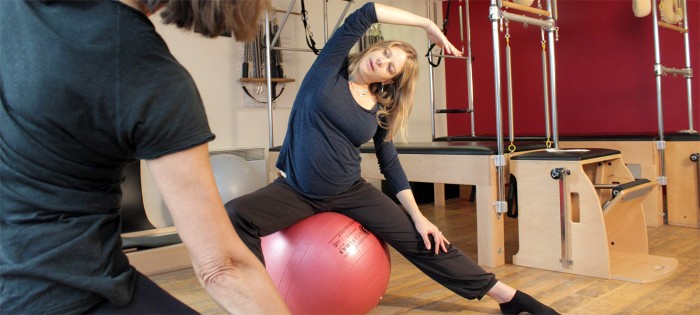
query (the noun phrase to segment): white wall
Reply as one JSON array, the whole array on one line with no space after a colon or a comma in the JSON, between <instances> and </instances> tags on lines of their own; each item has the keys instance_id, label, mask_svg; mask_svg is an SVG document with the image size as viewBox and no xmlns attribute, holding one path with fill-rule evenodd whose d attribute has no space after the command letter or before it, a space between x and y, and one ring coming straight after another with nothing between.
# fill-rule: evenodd
<instances>
[{"instance_id":1,"label":"white wall","mask_svg":"<svg viewBox=\"0 0 700 315\"><path fill-rule=\"evenodd\" d=\"M202 96L209 119L210 125L217 138L209 147L213 150L249 148L254 147L269 147L268 113L266 108L244 108L238 107L244 95L239 82L243 45L230 38L209 39L193 33L182 31L173 26L162 24L156 13L151 18L157 29L169 46L172 53L188 70L194 78ZM274 145L281 145L285 133L290 110L297 88L315 56L312 52L294 52L286 51L284 65L287 76L293 75L297 82L286 85L284 94L275 104L273 119ZM409 141L431 141L431 120L429 106L429 89L428 64L425 58L420 58L420 72L414 108L409 123ZM428 43L424 31L418 28L390 25L382 25L385 39L400 39L412 44L421 56L425 54ZM323 13L323 0L306 0L306 8L309 13L309 23L318 47L322 47L324 42ZM288 42L283 43L285 47L306 48L305 40L300 15L291 15L283 31L283 35ZM406 10L423 16L427 15L426 0L386 0L378 2ZM338 0L329 0L328 5L328 32L332 31L346 2ZM435 72L436 106L443 107L445 97L444 82L444 67L440 66ZM446 134L446 123L443 115L436 118L436 132L438 136ZM291 2L287 0L273 0L273 7L285 12ZM357 0L351 5L348 14L368 1ZM300 12L300 1L296 2L293 12ZM277 12L277 17L280 22L284 14Z\"/></svg>"}]
</instances>

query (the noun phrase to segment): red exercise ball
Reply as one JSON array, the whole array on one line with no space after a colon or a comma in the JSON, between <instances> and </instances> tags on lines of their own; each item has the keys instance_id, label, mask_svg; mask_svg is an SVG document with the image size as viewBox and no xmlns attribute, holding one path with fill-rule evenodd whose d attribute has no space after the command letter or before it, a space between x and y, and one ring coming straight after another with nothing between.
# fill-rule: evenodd
<instances>
[{"instance_id":1,"label":"red exercise ball","mask_svg":"<svg viewBox=\"0 0 700 315\"><path fill-rule=\"evenodd\" d=\"M326 212L313 215L286 229L262 238L262 247L267 270L289 308L293 314L360 314L367 313L378 304L386 289L390 278L390 258L387 245L364 227L349 217L334 212Z\"/></svg>"}]
</instances>

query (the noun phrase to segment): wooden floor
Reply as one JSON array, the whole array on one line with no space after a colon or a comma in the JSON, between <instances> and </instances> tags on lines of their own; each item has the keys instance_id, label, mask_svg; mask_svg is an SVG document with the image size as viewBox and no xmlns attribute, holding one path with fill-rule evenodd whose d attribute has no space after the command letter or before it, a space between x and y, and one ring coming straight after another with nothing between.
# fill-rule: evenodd
<instances>
[{"instance_id":1,"label":"wooden floor","mask_svg":"<svg viewBox=\"0 0 700 315\"><path fill-rule=\"evenodd\" d=\"M496 274L498 279L533 296L564 314L700 314L700 229L688 228L665 225L657 228L649 228L650 254L678 258L679 265L675 273L659 281L646 284L640 284L573 275L512 265L512 255L517 253L517 220L506 218L506 265L496 268L484 268ZM480 301L463 299L425 276L405 259L392 250L392 271L389 286L380 304L372 310L370 314L500 314L497 302L487 297ZM476 261L476 220L474 204L462 199L450 199L444 208L427 204L420 205L424 215L441 228L450 241ZM194 276L191 269L186 269L150 277L172 294L203 314L220 314L224 313L208 296L200 286Z\"/></svg>"}]
</instances>

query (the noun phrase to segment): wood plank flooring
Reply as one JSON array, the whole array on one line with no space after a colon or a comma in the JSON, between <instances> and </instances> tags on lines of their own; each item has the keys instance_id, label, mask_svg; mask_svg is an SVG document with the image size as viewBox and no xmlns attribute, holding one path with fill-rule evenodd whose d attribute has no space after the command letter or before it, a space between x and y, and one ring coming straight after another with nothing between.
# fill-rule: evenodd
<instances>
[{"instance_id":1,"label":"wood plank flooring","mask_svg":"<svg viewBox=\"0 0 700 315\"><path fill-rule=\"evenodd\" d=\"M664 225L660 227L648 229L650 254L672 257L679 259L679 266L672 275L659 281L646 284L640 284L567 274L512 265L512 255L518 252L517 220L506 218L506 265L485 270L495 273L498 279L533 296L564 314L700 314L700 229ZM500 314L498 304L488 296L480 301L463 299L431 280L392 249L392 269L390 283L380 304L372 310L370 314ZM451 242L475 260L477 254L475 205L468 201L456 198L448 200L446 206L420 205L424 215L438 225ZM224 313L203 290L190 269L175 271L150 277L169 292L203 314L220 314Z\"/></svg>"}]
</instances>

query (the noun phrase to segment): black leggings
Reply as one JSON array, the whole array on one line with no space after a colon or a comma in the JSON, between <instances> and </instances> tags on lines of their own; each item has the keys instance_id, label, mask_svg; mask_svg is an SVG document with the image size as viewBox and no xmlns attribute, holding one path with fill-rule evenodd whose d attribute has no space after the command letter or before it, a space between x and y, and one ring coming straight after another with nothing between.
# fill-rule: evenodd
<instances>
[{"instance_id":1,"label":"black leggings","mask_svg":"<svg viewBox=\"0 0 700 315\"><path fill-rule=\"evenodd\" d=\"M161 288L155 283L141 273L137 273L136 281L132 297L129 303L118 308L109 302L104 302L91 310L86 314L198 314L197 312L177 299Z\"/></svg>"},{"instance_id":2,"label":"black leggings","mask_svg":"<svg viewBox=\"0 0 700 315\"><path fill-rule=\"evenodd\" d=\"M372 185L363 180L353 185L347 192L322 200L308 198L298 193L286 183L285 179L280 177L271 184L255 192L229 201L225 206L231 220L238 234L256 256L264 262L261 246L260 238L276 232L290 226L299 221L316 213L325 212L335 212L348 216L367 228L390 245L429 277L456 293L468 299L480 299L497 283L494 274L487 272L454 246L447 246L448 252L437 254L425 247L422 237L418 233L409 215L393 201Z\"/></svg>"}]
</instances>

